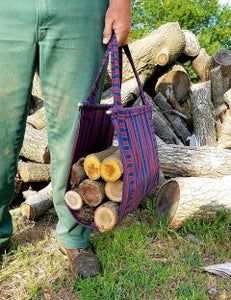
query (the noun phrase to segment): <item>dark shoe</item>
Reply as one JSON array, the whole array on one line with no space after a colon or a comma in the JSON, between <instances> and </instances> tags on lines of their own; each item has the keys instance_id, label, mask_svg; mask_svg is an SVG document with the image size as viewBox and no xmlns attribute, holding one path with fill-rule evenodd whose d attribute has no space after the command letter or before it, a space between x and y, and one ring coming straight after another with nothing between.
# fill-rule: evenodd
<instances>
[{"instance_id":1,"label":"dark shoe","mask_svg":"<svg viewBox=\"0 0 231 300\"><path fill-rule=\"evenodd\" d=\"M9 240L6 245L2 248L0 248L0 255L1 255L5 254L9 252L12 245L12 244L11 240Z\"/></svg>"},{"instance_id":2,"label":"dark shoe","mask_svg":"<svg viewBox=\"0 0 231 300\"><path fill-rule=\"evenodd\" d=\"M68 249L59 244L59 248L62 253L67 256L68 259L70 264L71 269L74 273L77 276L83 279L94 277L102 272L101 266L99 261L96 255L95 255L90 247L85 249L79 248L81 249Z\"/></svg>"}]
</instances>

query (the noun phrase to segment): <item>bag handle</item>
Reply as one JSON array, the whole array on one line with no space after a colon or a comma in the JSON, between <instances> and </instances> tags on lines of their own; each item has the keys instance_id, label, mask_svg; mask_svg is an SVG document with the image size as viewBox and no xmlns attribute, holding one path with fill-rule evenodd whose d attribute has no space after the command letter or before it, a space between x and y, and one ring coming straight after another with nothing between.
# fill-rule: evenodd
<instances>
[{"instance_id":1,"label":"bag handle","mask_svg":"<svg viewBox=\"0 0 231 300\"><path fill-rule=\"evenodd\" d=\"M92 104L95 104L100 81L101 80L104 69L108 61L110 55L111 57L112 83L112 92L114 101L114 105L118 106L122 106L121 97L122 70L122 49L123 49L131 65L137 81L139 89L140 96L142 100L143 104L150 104L145 96L140 79L135 67L128 45L123 46L119 47L115 34L113 33L103 58L97 77L93 86L88 96L87 101Z\"/></svg>"}]
</instances>

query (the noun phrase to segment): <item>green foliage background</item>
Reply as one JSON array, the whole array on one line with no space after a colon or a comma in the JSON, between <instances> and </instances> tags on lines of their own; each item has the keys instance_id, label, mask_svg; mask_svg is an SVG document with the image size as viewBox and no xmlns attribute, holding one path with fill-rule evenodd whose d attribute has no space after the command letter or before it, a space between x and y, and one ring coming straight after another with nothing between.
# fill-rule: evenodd
<instances>
[{"instance_id":1,"label":"green foliage background","mask_svg":"<svg viewBox=\"0 0 231 300\"><path fill-rule=\"evenodd\" d=\"M211 56L221 49L226 49L231 50L231 6L229 5L223 6L219 4L218 0L133 0L133 31L131 35L132 39L140 38L165 23L173 21L178 21L182 29L188 29L194 32L198 37L201 47L204 47Z\"/></svg>"}]
</instances>

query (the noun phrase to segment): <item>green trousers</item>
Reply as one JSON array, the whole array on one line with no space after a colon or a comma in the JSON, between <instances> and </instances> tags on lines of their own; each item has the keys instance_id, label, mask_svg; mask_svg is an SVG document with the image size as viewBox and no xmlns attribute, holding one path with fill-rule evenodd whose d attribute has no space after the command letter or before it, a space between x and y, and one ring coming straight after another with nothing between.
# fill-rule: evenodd
<instances>
[{"instance_id":1,"label":"green trousers","mask_svg":"<svg viewBox=\"0 0 231 300\"><path fill-rule=\"evenodd\" d=\"M64 195L71 155L72 146L79 120L78 102L85 100L96 77L105 48L102 41L105 14L109 4L109 0L15 0L8 1L0 0L0 248L4 247L12 236L12 222L9 210L14 191L14 179L16 174L18 157L23 140L34 71L37 63L39 63L42 90L45 100L45 109L48 126L48 144L51 156L51 177L55 206L59 220L57 226L58 239L65 247L70 248L88 247L88 242L90 230L78 225L67 209L64 203Z\"/></svg>"}]
</instances>

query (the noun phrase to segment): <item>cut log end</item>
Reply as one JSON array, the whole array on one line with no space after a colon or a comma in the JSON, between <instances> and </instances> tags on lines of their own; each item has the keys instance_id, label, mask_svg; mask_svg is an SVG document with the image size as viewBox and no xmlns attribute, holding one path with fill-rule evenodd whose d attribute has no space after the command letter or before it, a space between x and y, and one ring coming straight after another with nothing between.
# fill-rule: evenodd
<instances>
[{"instance_id":1,"label":"cut log end","mask_svg":"<svg viewBox=\"0 0 231 300\"><path fill-rule=\"evenodd\" d=\"M25 203L22 203L20 210L23 217L29 220L33 220L35 219L35 215L32 207L28 204L24 202Z\"/></svg>"},{"instance_id":2,"label":"cut log end","mask_svg":"<svg viewBox=\"0 0 231 300\"><path fill-rule=\"evenodd\" d=\"M94 217L94 222L99 231L103 233L111 230L115 227L118 221L118 205L115 203L108 201L110 202L107 202L96 209Z\"/></svg>"},{"instance_id":3,"label":"cut log end","mask_svg":"<svg viewBox=\"0 0 231 300\"><path fill-rule=\"evenodd\" d=\"M101 164L99 159L93 154L87 156L84 162L84 168L87 175L90 179L94 180L98 180L100 177L100 164Z\"/></svg>"},{"instance_id":4,"label":"cut log end","mask_svg":"<svg viewBox=\"0 0 231 300\"><path fill-rule=\"evenodd\" d=\"M169 59L169 52L167 48L164 48L162 49L161 50L158 54L157 57L156 61L157 59L157 64L161 66L165 66L168 63Z\"/></svg>"},{"instance_id":5,"label":"cut log end","mask_svg":"<svg viewBox=\"0 0 231 300\"><path fill-rule=\"evenodd\" d=\"M123 184L122 180L118 180L114 182L110 182L106 183L105 190L106 195L111 201L119 203L122 199L122 188Z\"/></svg>"},{"instance_id":6,"label":"cut log end","mask_svg":"<svg viewBox=\"0 0 231 300\"><path fill-rule=\"evenodd\" d=\"M89 205L89 206L94 207L98 206L102 201L104 199L105 193L105 183L97 181L94 181L89 179L85 179L80 185L79 188L79 192L83 198L84 202Z\"/></svg>"},{"instance_id":7,"label":"cut log end","mask_svg":"<svg viewBox=\"0 0 231 300\"><path fill-rule=\"evenodd\" d=\"M122 163L120 159L120 153L118 149L114 154L110 156L103 160L103 161L101 164L101 176L104 181L109 182L114 182L116 181L122 176L123 172L123 167Z\"/></svg>"},{"instance_id":8,"label":"cut log end","mask_svg":"<svg viewBox=\"0 0 231 300\"><path fill-rule=\"evenodd\" d=\"M69 208L71 208L73 210L80 210L83 206L84 203L82 198L80 194L74 190L69 190L65 195L65 201Z\"/></svg>"}]
</instances>

